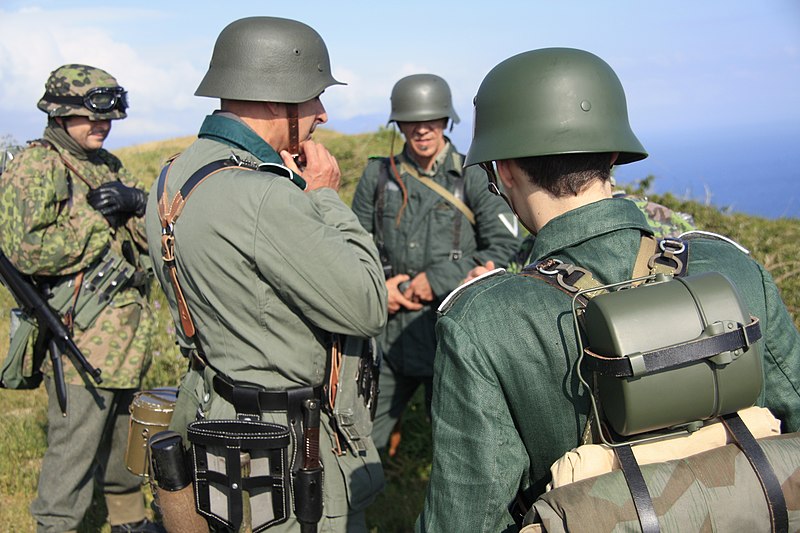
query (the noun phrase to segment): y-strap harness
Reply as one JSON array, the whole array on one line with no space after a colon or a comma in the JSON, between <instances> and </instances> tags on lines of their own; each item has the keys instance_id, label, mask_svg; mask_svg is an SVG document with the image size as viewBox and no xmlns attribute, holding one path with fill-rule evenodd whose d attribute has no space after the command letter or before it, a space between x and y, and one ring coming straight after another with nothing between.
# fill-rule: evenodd
<instances>
[{"instance_id":1,"label":"y-strap harness","mask_svg":"<svg viewBox=\"0 0 800 533\"><path fill-rule=\"evenodd\" d=\"M233 405L238 417L259 419L262 412L286 412L297 444L303 442L301 426L303 402L308 399L321 399L323 385L278 391L267 391L255 385L236 381L212 366L208 361L201 347L195 325L177 275L174 227L190 195L204 181L219 172L229 169L270 171L287 178L300 186L305 186L305 181L284 167L270 163L255 165L233 156L227 159L210 162L193 173L170 201L167 190L168 174L175 159L170 160L163 168L158 179L157 189L158 199L158 214L162 229L162 250L164 265L167 269L176 300L182 328L186 336L192 340L196 347L190 356L193 369L201 371L207 367L214 371L212 383L214 390L224 399ZM300 467L300 454L302 445L295 447L294 467Z\"/></svg>"},{"instance_id":2,"label":"y-strap harness","mask_svg":"<svg viewBox=\"0 0 800 533\"><path fill-rule=\"evenodd\" d=\"M431 178L421 175L410 165L406 163L401 163L400 169L413 177L418 181L432 190L454 207L474 226L476 222L475 215L465 202L465 178L461 176L453 176L455 186L453 192L451 192ZM389 278L387 269L391 269L385 247L383 223L385 204L385 192L390 179L389 170L390 162L388 158L381 162L379 170L379 177L373 200L375 206L374 217L374 224L376 245L380 253L385 272ZM456 215L453 225L452 243L450 255L450 260L455 261L461 259L463 253L460 244L462 217ZM454 166L461 167L462 163L460 156L456 152L452 152ZM398 175L396 179L402 179Z\"/></svg>"},{"instance_id":3,"label":"y-strap harness","mask_svg":"<svg viewBox=\"0 0 800 533\"><path fill-rule=\"evenodd\" d=\"M758 318L752 317L750 324L739 329L693 342L643 353L635 359L626 357L605 358L585 348L583 356L587 369L603 375L617 377L632 377L644 372L649 373L704 359L717 353L747 348L762 336ZM764 452L736 412L721 416L722 422L755 471L767 500L772 532L788 532L788 513L781 486ZM679 277L685 275L689 250L688 242L677 239L657 240L649 234L643 234L633 271L634 285L643 283L645 276L664 274ZM608 291L606 286L596 280L588 270L550 258L525 267L520 275L541 279L580 301L584 306L589 299ZM613 447L631 494L643 533L658 533L660 529L652 499L630 444ZM591 414L582 440L584 444L592 441ZM516 502L526 507L523 496L519 494Z\"/></svg>"}]
</instances>

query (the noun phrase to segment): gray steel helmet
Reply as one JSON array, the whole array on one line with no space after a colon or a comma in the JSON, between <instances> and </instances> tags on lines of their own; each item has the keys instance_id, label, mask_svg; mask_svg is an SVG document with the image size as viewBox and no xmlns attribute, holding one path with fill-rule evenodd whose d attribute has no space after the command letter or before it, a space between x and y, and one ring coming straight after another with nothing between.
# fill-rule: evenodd
<instances>
[{"instance_id":1,"label":"gray steel helmet","mask_svg":"<svg viewBox=\"0 0 800 533\"><path fill-rule=\"evenodd\" d=\"M331 85L344 85L332 77L328 52L325 44L321 37L314 29L298 21L272 17L251 17L234 21L223 29L216 41L209 68L194 95L236 100L288 103L301 103L315 98Z\"/></svg>"},{"instance_id":2,"label":"gray steel helmet","mask_svg":"<svg viewBox=\"0 0 800 533\"><path fill-rule=\"evenodd\" d=\"M113 120L126 118L126 109L128 108L127 93L118 83L116 79L103 69L81 64L66 64L52 71L45 84L45 92L36 106L50 117L85 116L92 120Z\"/></svg>"},{"instance_id":3,"label":"gray steel helmet","mask_svg":"<svg viewBox=\"0 0 800 533\"><path fill-rule=\"evenodd\" d=\"M459 124L460 120L452 105L451 91L446 81L440 77L432 74L416 74L402 78L394 85L391 95L391 113L389 117L389 122L418 122L444 118L448 118Z\"/></svg>"},{"instance_id":4,"label":"gray steel helmet","mask_svg":"<svg viewBox=\"0 0 800 533\"><path fill-rule=\"evenodd\" d=\"M473 140L464 164L471 165L489 161L558 154L620 152L616 164L623 164L645 159L647 153L630 128L624 91L619 79L609 65L597 56L581 50L565 48L548 48L523 53L505 60L492 69L484 79L474 100L475 112Z\"/></svg>"}]
</instances>

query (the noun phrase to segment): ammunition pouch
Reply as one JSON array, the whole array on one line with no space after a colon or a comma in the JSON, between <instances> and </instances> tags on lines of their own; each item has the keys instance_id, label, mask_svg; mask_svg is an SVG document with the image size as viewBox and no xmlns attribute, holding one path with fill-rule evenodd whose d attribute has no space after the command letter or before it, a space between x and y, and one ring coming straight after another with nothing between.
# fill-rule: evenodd
<instances>
[{"instance_id":1,"label":"ammunition pouch","mask_svg":"<svg viewBox=\"0 0 800 533\"><path fill-rule=\"evenodd\" d=\"M125 287L131 286L133 282L143 285L147 283L148 279L147 275L141 271L137 272L136 268L123 258L109 249L98 262L81 276L73 276L67 277L51 287L50 292L49 305L62 316L70 316L72 323L82 330L89 328L95 321L100 314L111 302L116 294ZM75 288L76 282L81 283L81 287Z\"/></svg>"},{"instance_id":2,"label":"ammunition pouch","mask_svg":"<svg viewBox=\"0 0 800 533\"><path fill-rule=\"evenodd\" d=\"M327 406L338 434L342 437L352 453L358 455L366 453L371 433L379 393L378 384L381 360L381 354L374 338L367 339L350 336L340 336L334 343L331 356L331 368L329 372L329 383L326 388L327 398ZM341 448L337 453L345 453Z\"/></svg>"},{"instance_id":3,"label":"ammunition pouch","mask_svg":"<svg viewBox=\"0 0 800 533\"><path fill-rule=\"evenodd\" d=\"M0 387L17 390L36 389L42 381L41 367L46 353L46 344L39 339L39 329L35 319L29 316L21 309L13 308L10 315L10 339L8 352L0 370Z\"/></svg>"},{"instance_id":4,"label":"ammunition pouch","mask_svg":"<svg viewBox=\"0 0 800 533\"><path fill-rule=\"evenodd\" d=\"M194 487L197 511L215 525L236 530L244 523L251 523L253 533L261 531L288 518L290 507L288 453L290 433L286 426L255 420L199 420L189 424L187 428L188 438L192 446L192 467L194 471Z\"/></svg>"}]
</instances>

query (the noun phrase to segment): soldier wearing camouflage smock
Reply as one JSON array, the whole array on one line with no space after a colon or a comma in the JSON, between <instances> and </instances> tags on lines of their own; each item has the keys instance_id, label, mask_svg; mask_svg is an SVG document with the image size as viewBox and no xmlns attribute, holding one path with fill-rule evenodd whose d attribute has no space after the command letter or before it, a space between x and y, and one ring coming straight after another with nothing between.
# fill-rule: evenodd
<instances>
[{"instance_id":1,"label":"soldier wearing camouflage smock","mask_svg":"<svg viewBox=\"0 0 800 533\"><path fill-rule=\"evenodd\" d=\"M479 169L463 169L463 157L444 133L448 126L459 122L447 81L433 74L415 74L400 79L392 89L390 122L396 122L406 141L400 154L370 159L357 186L351 206L362 225L373 234L382 257L389 300L389 320L380 340L385 362L381 370L381 389L372 437L379 448L386 447L392 431L419 386L424 386L426 405L429 409L436 339L434 332L436 306L464 277L475 264L493 261L504 265L519 245L516 220L501 200L490 194L485 185L485 173ZM393 454L398 439L393 438L388 453Z\"/></svg>"},{"instance_id":2,"label":"soldier wearing camouflage smock","mask_svg":"<svg viewBox=\"0 0 800 533\"><path fill-rule=\"evenodd\" d=\"M499 270L454 291L439 309L432 412L433 440L432 470L424 508L416 524L416 531L518 531L509 509L520 493L529 504L546 489L553 461L580 443L590 410L590 394L575 375L579 352L573 323L571 295L542 279ZM654 232L634 202L612 197L611 166L645 159L647 154L629 127L624 91L614 71L598 57L580 50L556 48L524 52L501 63L488 73L475 98L475 133L465 164L480 164L490 172L490 185L498 194L497 176L502 183L506 200L536 239L531 254L532 261L551 259L588 270L602 284L630 280L641 242ZM700 236L691 240L686 275L719 271L733 282L749 312L761 321L764 383L758 404L767 407L782 423L784 431L798 431L800 421L800 337L768 272L728 239ZM611 496L599 504L614 508L618 501ZM599 530L596 523L578 523L587 531ZM607 496L600 488L590 495Z\"/></svg>"},{"instance_id":3,"label":"soldier wearing camouflage smock","mask_svg":"<svg viewBox=\"0 0 800 533\"><path fill-rule=\"evenodd\" d=\"M149 345L153 322L147 299L151 280L142 218L147 196L114 155L101 148L114 120L126 118L127 94L111 75L95 67L71 63L52 71L37 107L49 115L43 138L33 142L9 164L1 179L0 246L20 271L31 276L50 293L50 305L58 310L90 364L102 371L102 385L97 387L68 361L63 364L69 400L65 417L60 413L49 368L45 372L45 384L48 394L48 448L42 463L37 499L30 506L40 532L76 531L92 500L95 473L99 470L113 531L160 531L159 527L146 520L139 478L126 470L124 459L128 428L128 407L150 362Z\"/></svg>"}]
</instances>

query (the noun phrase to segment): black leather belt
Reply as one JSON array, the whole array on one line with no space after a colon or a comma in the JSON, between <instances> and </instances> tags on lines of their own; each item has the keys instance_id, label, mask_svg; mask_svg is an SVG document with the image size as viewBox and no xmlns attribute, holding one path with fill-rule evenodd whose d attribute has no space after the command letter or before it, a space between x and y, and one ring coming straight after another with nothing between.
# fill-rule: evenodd
<instances>
[{"instance_id":1,"label":"black leather belt","mask_svg":"<svg viewBox=\"0 0 800 533\"><path fill-rule=\"evenodd\" d=\"M266 390L257 385L244 382L237 382L215 369L215 374L212 381L213 388L218 395L233 405L236 410L237 414L252 414L259 415L263 412L271 412L280 411L285 412L290 410L290 403L295 403L298 398L322 398L323 384L312 387L300 387L291 389L274 391ZM191 368L201 373L208 365L194 350L190 356Z\"/></svg>"}]
</instances>

